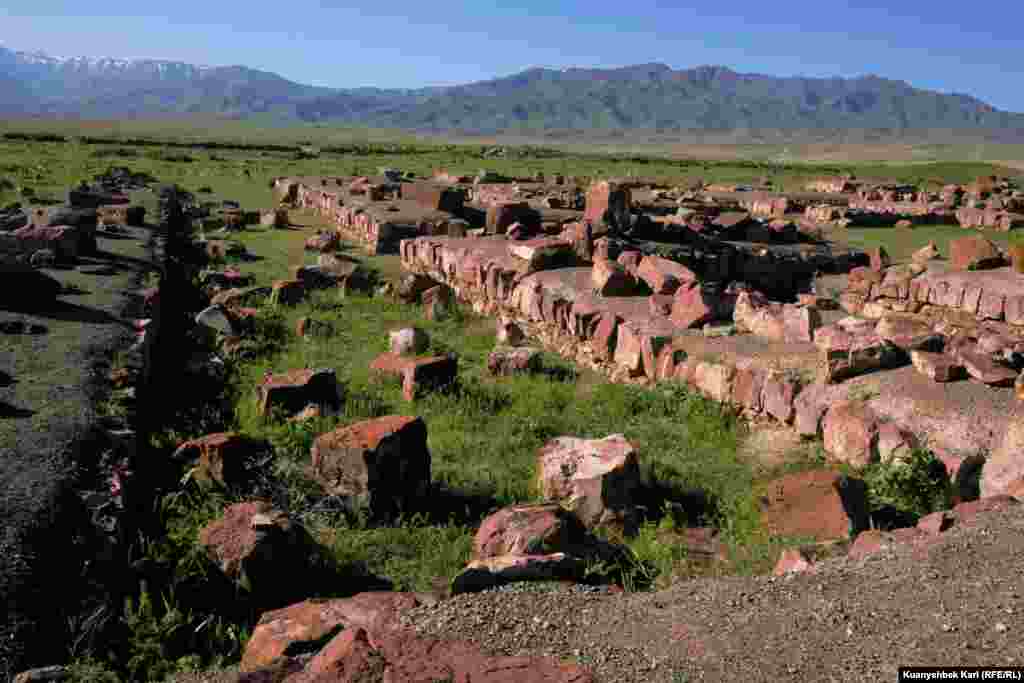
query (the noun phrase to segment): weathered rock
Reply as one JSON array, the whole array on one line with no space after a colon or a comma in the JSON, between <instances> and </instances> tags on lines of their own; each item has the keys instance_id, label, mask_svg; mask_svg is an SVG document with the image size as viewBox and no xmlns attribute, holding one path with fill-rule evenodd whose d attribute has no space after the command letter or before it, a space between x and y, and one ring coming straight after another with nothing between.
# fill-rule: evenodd
<instances>
[{"instance_id":1,"label":"weathered rock","mask_svg":"<svg viewBox=\"0 0 1024 683\"><path fill-rule=\"evenodd\" d=\"M53 666L39 667L20 672L11 679L11 683L63 683L66 681L70 681L72 677L71 672L67 667L58 665Z\"/></svg>"},{"instance_id":2,"label":"weathered rock","mask_svg":"<svg viewBox=\"0 0 1024 683\"><path fill-rule=\"evenodd\" d=\"M478 560L507 555L546 555L558 552L574 553L586 542L586 529L577 516L557 503L518 505L503 508L485 518L474 538L473 559Z\"/></svg>"},{"instance_id":3,"label":"weathered rock","mask_svg":"<svg viewBox=\"0 0 1024 683\"><path fill-rule=\"evenodd\" d=\"M286 679L291 683L313 683L321 681L325 683L354 683L358 681L384 680L387 664L382 654L376 651L370 643L370 637L366 630L357 627L344 630L327 643L306 666L302 674Z\"/></svg>"},{"instance_id":4,"label":"weathered rock","mask_svg":"<svg viewBox=\"0 0 1024 683\"><path fill-rule=\"evenodd\" d=\"M1009 493L1017 482L1024 481L1024 422L1019 415L1015 415L1008 423L1002 438L986 460L981 473L981 494L983 499Z\"/></svg>"},{"instance_id":5,"label":"weathered rock","mask_svg":"<svg viewBox=\"0 0 1024 683\"><path fill-rule=\"evenodd\" d=\"M294 586L283 586L279 576L286 575L298 580L305 574L313 543L301 526L292 522L287 515L273 508L269 502L253 501L236 504L227 508L222 517L209 524L200 531L199 544L227 577L243 589L271 603Z\"/></svg>"},{"instance_id":6,"label":"weathered rock","mask_svg":"<svg viewBox=\"0 0 1024 683\"><path fill-rule=\"evenodd\" d=\"M845 463L857 467L863 467L878 459L878 417L867 405L859 401L838 401L831 406L825 416L823 424L824 449L832 460Z\"/></svg>"},{"instance_id":7,"label":"weathered rock","mask_svg":"<svg viewBox=\"0 0 1024 683\"><path fill-rule=\"evenodd\" d=\"M795 426L799 434L803 437L810 437L815 438L821 434L822 422L830 404L826 385L815 384L803 389L794 400Z\"/></svg>"},{"instance_id":8,"label":"weathered rock","mask_svg":"<svg viewBox=\"0 0 1024 683\"><path fill-rule=\"evenodd\" d=\"M663 294L672 295L684 284L698 281L697 275L691 270L680 264L658 256L649 255L643 257L637 269L637 276L648 284L654 294Z\"/></svg>"},{"instance_id":9,"label":"weathered rock","mask_svg":"<svg viewBox=\"0 0 1024 683\"><path fill-rule=\"evenodd\" d=\"M949 382L966 378L966 370L957 360L946 354L916 350L911 352L911 362L917 371L936 382Z\"/></svg>"},{"instance_id":10,"label":"weathered rock","mask_svg":"<svg viewBox=\"0 0 1024 683\"><path fill-rule=\"evenodd\" d=\"M418 274L406 274L401 278L398 288L398 297L403 301L407 303L414 303L418 302L422 293L438 285L438 283L428 277Z\"/></svg>"},{"instance_id":11,"label":"weathered rock","mask_svg":"<svg viewBox=\"0 0 1024 683\"><path fill-rule=\"evenodd\" d=\"M254 671L271 665L280 658L318 650L325 639L344 629L358 627L382 632L401 612L421 604L415 593L362 592L352 597L328 600L312 599L280 609L263 613L255 627L244 651L240 667L242 671Z\"/></svg>"},{"instance_id":12,"label":"weathered rock","mask_svg":"<svg viewBox=\"0 0 1024 683\"><path fill-rule=\"evenodd\" d=\"M595 292L602 296L629 296L636 290L636 279L620 263L604 259L595 259L592 269L592 280Z\"/></svg>"},{"instance_id":13,"label":"weathered rock","mask_svg":"<svg viewBox=\"0 0 1024 683\"><path fill-rule=\"evenodd\" d=\"M805 553L798 549L786 549L781 554L777 562L773 571L773 576L784 576L788 574L811 572L814 568L814 564L810 557Z\"/></svg>"},{"instance_id":14,"label":"weathered rock","mask_svg":"<svg viewBox=\"0 0 1024 683\"><path fill-rule=\"evenodd\" d=\"M698 282L681 285L675 293L671 318L672 322L683 328L693 328L700 327L721 317L725 317L726 308L720 294L712 292ZM730 316L733 311L729 310Z\"/></svg>"},{"instance_id":15,"label":"weathered rock","mask_svg":"<svg viewBox=\"0 0 1024 683\"><path fill-rule=\"evenodd\" d=\"M422 293L422 303L424 311L424 316L427 320L436 321L444 320L451 316L455 307L455 296L453 290L446 285L438 285Z\"/></svg>"},{"instance_id":16,"label":"weathered rock","mask_svg":"<svg viewBox=\"0 0 1024 683\"><path fill-rule=\"evenodd\" d=\"M800 305L809 306L822 310L837 310L839 306L838 302L833 298L815 294L803 293L797 295L797 300Z\"/></svg>"},{"instance_id":17,"label":"weathered rock","mask_svg":"<svg viewBox=\"0 0 1024 683\"><path fill-rule=\"evenodd\" d=\"M641 485L639 465L635 447L621 435L617 434L600 439L583 439L572 437L561 437L548 442L538 454L538 487L543 498L557 501L576 513L584 524L589 528L612 522L628 524L635 513L636 498Z\"/></svg>"},{"instance_id":18,"label":"weathered rock","mask_svg":"<svg viewBox=\"0 0 1024 683\"><path fill-rule=\"evenodd\" d=\"M779 304L773 304L761 295L743 291L738 296L733 314L733 320L738 328L763 338L775 341L784 341L786 329L783 317L783 306Z\"/></svg>"},{"instance_id":19,"label":"weathered rock","mask_svg":"<svg viewBox=\"0 0 1024 683\"><path fill-rule=\"evenodd\" d=\"M772 535L784 537L806 537L821 541L846 539L867 528L869 523L866 489L862 481L829 471L813 470L784 476L770 483L762 500L761 522Z\"/></svg>"},{"instance_id":20,"label":"weathered rock","mask_svg":"<svg viewBox=\"0 0 1024 683\"><path fill-rule=\"evenodd\" d=\"M648 297L649 307L651 315L661 317L670 317L674 302L674 297L667 294L653 294Z\"/></svg>"},{"instance_id":21,"label":"weathered rock","mask_svg":"<svg viewBox=\"0 0 1024 683\"><path fill-rule=\"evenodd\" d=\"M795 414L795 400L800 390L800 381L778 370L770 370L765 376L762 398L764 411L780 422L787 424L793 421Z\"/></svg>"},{"instance_id":22,"label":"weathered rock","mask_svg":"<svg viewBox=\"0 0 1024 683\"><path fill-rule=\"evenodd\" d=\"M201 481L214 481L223 485L233 485L238 483L244 478L246 463L271 450L268 442L243 436L237 433L228 433L216 433L182 443L171 456L174 461L185 463L197 463L193 474Z\"/></svg>"},{"instance_id":23,"label":"weathered rock","mask_svg":"<svg viewBox=\"0 0 1024 683\"><path fill-rule=\"evenodd\" d=\"M333 232L320 232L308 238L305 243L305 249L324 253L336 250L340 244L340 239L338 234Z\"/></svg>"},{"instance_id":24,"label":"weathered rock","mask_svg":"<svg viewBox=\"0 0 1024 683\"><path fill-rule=\"evenodd\" d=\"M604 360L612 359L615 355L617 350L618 331L621 319L613 313L607 313L599 315L592 340L592 344L595 356L599 359Z\"/></svg>"},{"instance_id":25,"label":"weathered rock","mask_svg":"<svg viewBox=\"0 0 1024 683\"><path fill-rule=\"evenodd\" d=\"M301 369L275 375L268 373L257 389L258 409L260 416L267 418L276 410L281 410L290 416L302 410L311 404L318 405L327 410L338 410L341 404L341 393L334 369Z\"/></svg>"},{"instance_id":26,"label":"weathered rock","mask_svg":"<svg viewBox=\"0 0 1024 683\"><path fill-rule=\"evenodd\" d=\"M675 333L674 327L664 319L652 318L646 321L636 320L622 323L618 328L614 358L616 365L624 369L633 377L639 377L645 375L650 379L654 379L657 358L662 348L671 344Z\"/></svg>"},{"instance_id":27,"label":"weathered rock","mask_svg":"<svg viewBox=\"0 0 1024 683\"><path fill-rule=\"evenodd\" d=\"M877 448L879 459L882 463L905 462L909 460L914 450L918 445L916 437L910 432L904 430L893 423L889 422L878 425L878 433Z\"/></svg>"},{"instance_id":28,"label":"weathered rock","mask_svg":"<svg viewBox=\"0 0 1024 683\"><path fill-rule=\"evenodd\" d=\"M736 373L735 367L727 364L708 362L697 362L695 366L693 383L702 394L714 401L724 403L730 400L733 392L733 385Z\"/></svg>"},{"instance_id":29,"label":"weathered rock","mask_svg":"<svg viewBox=\"0 0 1024 683\"><path fill-rule=\"evenodd\" d=\"M429 337L425 331L416 327L407 327L389 333L389 347L392 354L403 356L413 355L425 352L429 346L430 342Z\"/></svg>"},{"instance_id":30,"label":"weathered rock","mask_svg":"<svg viewBox=\"0 0 1024 683\"><path fill-rule=\"evenodd\" d=\"M84 250L82 243L85 235L80 228L65 225L39 226L30 224L8 233L0 232L0 254L21 254L30 255L40 250L51 250L59 262L73 263Z\"/></svg>"},{"instance_id":31,"label":"weathered rock","mask_svg":"<svg viewBox=\"0 0 1024 683\"><path fill-rule=\"evenodd\" d=\"M401 511L407 510L422 499L430 487L431 457L427 447L427 430L424 421L418 417L386 416L339 428L316 439L311 450L311 469L313 477L328 494L343 497L352 508L368 510L375 518L388 518Z\"/></svg>"},{"instance_id":32,"label":"weathered rock","mask_svg":"<svg viewBox=\"0 0 1024 683\"><path fill-rule=\"evenodd\" d=\"M979 235L975 235L951 240L949 244L951 265L957 270L977 270L998 267L1003 264L1003 257L994 243Z\"/></svg>"},{"instance_id":33,"label":"weathered rock","mask_svg":"<svg viewBox=\"0 0 1024 683\"><path fill-rule=\"evenodd\" d=\"M487 367L490 374L496 376L509 376L519 374L533 374L541 369L541 354L540 349L524 347L498 347L488 355Z\"/></svg>"},{"instance_id":34,"label":"weathered rock","mask_svg":"<svg viewBox=\"0 0 1024 683\"><path fill-rule=\"evenodd\" d=\"M302 302L306 290L302 281L298 280L275 280L272 284L272 292L270 298L271 304L277 306L295 306Z\"/></svg>"},{"instance_id":35,"label":"weathered rock","mask_svg":"<svg viewBox=\"0 0 1024 683\"><path fill-rule=\"evenodd\" d=\"M30 265L35 268L54 268L58 263L57 255L52 249L40 249L31 254L29 261Z\"/></svg>"},{"instance_id":36,"label":"weathered rock","mask_svg":"<svg viewBox=\"0 0 1024 683\"><path fill-rule=\"evenodd\" d=\"M809 343L813 341L815 332L822 324L821 316L816 308L808 306L795 306L786 304L783 308L784 340L789 343L805 342Z\"/></svg>"},{"instance_id":37,"label":"weathered rock","mask_svg":"<svg viewBox=\"0 0 1024 683\"><path fill-rule=\"evenodd\" d=\"M637 276L639 266L643 255L641 252L633 250L629 250L621 252L616 261L625 268L627 272L634 276Z\"/></svg>"},{"instance_id":38,"label":"weathered rock","mask_svg":"<svg viewBox=\"0 0 1024 683\"><path fill-rule=\"evenodd\" d=\"M870 269L876 272L882 272L891 265L891 260L884 247L876 247L868 250L868 254L870 261Z\"/></svg>"},{"instance_id":39,"label":"weathered rock","mask_svg":"<svg viewBox=\"0 0 1024 683\"><path fill-rule=\"evenodd\" d=\"M242 332L224 307L219 305L212 305L196 315L195 319L196 323L215 331L230 336L239 336Z\"/></svg>"},{"instance_id":40,"label":"weathered rock","mask_svg":"<svg viewBox=\"0 0 1024 683\"><path fill-rule=\"evenodd\" d=\"M515 347L521 345L525 340L525 334L516 322L505 318L499 318L496 323L496 345Z\"/></svg>"},{"instance_id":41,"label":"weathered rock","mask_svg":"<svg viewBox=\"0 0 1024 683\"><path fill-rule=\"evenodd\" d=\"M458 368L458 360L454 355L440 356L414 359L404 368L402 390L405 401L412 401L429 391L434 391L453 384L457 380Z\"/></svg>"},{"instance_id":42,"label":"weathered rock","mask_svg":"<svg viewBox=\"0 0 1024 683\"><path fill-rule=\"evenodd\" d=\"M557 238L542 237L519 242L510 242L508 248L509 253L513 256L524 260L528 265L528 271L532 272L547 269L554 266L570 264L573 258L574 252L571 244Z\"/></svg>"},{"instance_id":43,"label":"weathered rock","mask_svg":"<svg viewBox=\"0 0 1024 683\"><path fill-rule=\"evenodd\" d=\"M956 352L956 358L964 367L971 378L991 386L1004 387L1013 386L1018 376L1017 372L1011 368L995 361L990 355L975 351L961 349Z\"/></svg>"},{"instance_id":44,"label":"weathered rock","mask_svg":"<svg viewBox=\"0 0 1024 683\"><path fill-rule=\"evenodd\" d=\"M921 517L915 527L927 535L937 536L954 525L955 519L948 511L938 511Z\"/></svg>"},{"instance_id":45,"label":"weathered rock","mask_svg":"<svg viewBox=\"0 0 1024 683\"><path fill-rule=\"evenodd\" d=\"M211 299L211 305L220 305L230 309L247 306L258 305L264 301L270 296L272 292L271 288L258 286L243 288L234 288L220 292Z\"/></svg>"},{"instance_id":46,"label":"weathered rock","mask_svg":"<svg viewBox=\"0 0 1024 683\"><path fill-rule=\"evenodd\" d=\"M818 380L825 384L839 383L845 379L876 370L898 367L909 359L904 351L886 342L875 334L859 336L852 336L848 344L822 351L819 367Z\"/></svg>"},{"instance_id":47,"label":"weathered rock","mask_svg":"<svg viewBox=\"0 0 1024 683\"><path fill-rule=\"evenodd\" d=\"M884 316L878 322L875 328L875 334L884 341L904 349L917 349L934 348L941 339L936 337L931 327L926 323L909 318L890 316Z\"/></svg>"},{"instance_id":48,"label":"weathered rock","mask_svg":"<svg viewBox=\"0 0 1024 683\"><path fill-rule=\"evenodd\" d=\"M437 640L406 629L390 629L384 632L358 629L352 629L336 636L307 667L306 673L288 679L288 683L359 683L372 681L405 682L436 682L441 681L485 683L594 683L593 677L582 667L548 658L534 657L498 657L483 654L478 646L469 643Z\"/></svg>"},{"instance_id":49,"label":"weathered rock","mask_svg":"<svg viewBox=\"0 0 1024 683\"><path fill-rule=\"evenodd\" d=\"M608 181L602 181L592 185L587 194L584 220L601 226L604 231L620 232L630 229L630 216L631 194L630 190Z\"/></svg>"},{"instance_id":50,"label":"weathered rock","mask_svg":"<svg viewBox=\"0 0 1024 683\"><path fill-rule=\"evenodd\" d=\"M924 265L933 260L938 259L941 255L934 241L930 242L924 247L914 252L912 256L912 262Z\"/></svg>"},{"instance_id":51,"label":"weathered rock","mask_svg":"<svg viewBox=\"0 0 1024 683\"><path fill-rule=\"evenodd\" d=\"M576 580L583 577L587 564L583 559L564 553L553 553L544 555L506 554L470 562L464 570L453 579L451 589L452 595L481 591L509 583L525 581Z\"/></svg>"}]
</instances>

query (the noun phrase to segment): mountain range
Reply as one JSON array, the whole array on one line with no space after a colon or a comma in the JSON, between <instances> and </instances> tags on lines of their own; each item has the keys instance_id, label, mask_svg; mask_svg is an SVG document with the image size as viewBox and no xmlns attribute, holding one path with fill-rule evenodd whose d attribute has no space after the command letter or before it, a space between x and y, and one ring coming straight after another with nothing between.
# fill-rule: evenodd
<instances>
[{"instance_id":1,"label":"mountain range","mask_svg":"<svg viewBox=\"0 0 1024 683\"><path fill-rule=\"evenodd\" d=\"M209 67L169 61L54 57L45 54L15 51L0 46L0 115L99 118L134 118L202 114L279 123L306 122L467 134L528 133L550 134L559 131L685 131L689 130L886 129L898 131L932 129L1005 131L1024 137L1024 114L1001 111L969 95L941 93L913 87L906 82L873 76L850 78L802 78L739 73L722 66L706 66L677 70L663 64L644 64L611 69L572 68L566 69L532 68L510 76L462 85L413 89L327 88L295 83L276 74L243 66Z\"/></svg>"}]
</instances>

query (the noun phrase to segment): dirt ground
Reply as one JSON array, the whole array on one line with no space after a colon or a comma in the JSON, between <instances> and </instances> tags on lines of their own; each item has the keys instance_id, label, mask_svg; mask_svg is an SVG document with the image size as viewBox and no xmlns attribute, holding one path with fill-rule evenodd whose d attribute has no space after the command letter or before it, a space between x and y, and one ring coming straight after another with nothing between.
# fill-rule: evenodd
<instances>
[{"instance_id":1,"label":"dirt ground","mask_svg":"<svg viewBox=\"0 0 1024 683\"><path fill-rule=\"evenodd\" d=\"M58 607L70 606L78 580L78 566L68 559L68 548L76 517L75 479L83 457L88 457L90 433L97 421L96 406L98 379L95 373L116 348L127 348L134 336L127 317L132 302L128 294L152 267L144 247L150 231L138 229L125 239L98 239L100 254L83 259L77 268L46 270L73 291L45 310L22 310L0 307L0 324L23 323L26 333L0 332L0 470L0 605L0 677L18 662L48 664L54 642L48 641L49 634L60 634L67 625Z\"/></svg>"},{"instance_id":2,"label":"dirt ground","mask_svg":"<svg viewBox=\"0 0 1024 683\"><path fill-rule=\"evenodd\" d=\"M955 527L930 545L900 546L859 561L837 558L820 563L816 574L750 578L696 579L657 593L612 595L568 589L552 592L506 590L458 597L434 607L421 607L408 614L405 622L431 635L472 640L490 652L546 654L588 663L602 682L659 681L895 681L898 666L973 665L977 666L1020 665L1024 660L1024 592L1019 555L1024 549L1024 510L986 513L972 527Z\"/></svg>"}]
</instances>

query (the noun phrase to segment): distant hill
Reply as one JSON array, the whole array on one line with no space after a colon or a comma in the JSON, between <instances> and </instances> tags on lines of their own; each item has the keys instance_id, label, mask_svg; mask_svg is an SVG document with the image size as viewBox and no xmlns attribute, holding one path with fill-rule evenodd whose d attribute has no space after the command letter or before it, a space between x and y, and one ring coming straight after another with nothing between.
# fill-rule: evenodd
<instances>
[{"instance_id":1,"label":"distant hill","mask_svg":"<svg viewBox=\"0 0 1024 683\"><path fill-rule=\"evenodd\" d=\"M262 117L282 122L320 122L428 132L452 132L472 134L524 133L539 134L570 131L802 130L887 129L891 131L930 129L1003 131L1009 139L1024 139L1024 114L1003 112L969 95L941 93L915 88L907 83L874 76L824 79L743 74L715 65L675 71L664 64L646 64L613 69L530 69L508 77L456 86L404 90L367 88L333 89L299 84L271 73L241 66L207 67L168 61L68 58L0 49L0 114L79 116L89 118L114 118L207 114L236 118Z\"/></svg>"}]
</instances>

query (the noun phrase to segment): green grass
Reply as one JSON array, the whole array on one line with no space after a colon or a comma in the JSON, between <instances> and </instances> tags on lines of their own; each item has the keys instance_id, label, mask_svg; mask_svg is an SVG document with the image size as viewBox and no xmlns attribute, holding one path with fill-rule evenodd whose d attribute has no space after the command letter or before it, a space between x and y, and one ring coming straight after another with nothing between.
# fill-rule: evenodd
<instances>
[{"instance_id":1,"label":"green grass","mask_svg":"<svg viewBox=\"0 0 1024 683\"><path fill-rule=\"evenodd\" d=\"M385 414L411 414L423 417L427 425L434 479L446 489L468 496L490 498L500 506L534 499L532 487L537 452L544 443L557 436L599 437L622 432L639 446L648 476L675 490L698 489L708 493L720 513L734 523L738 535L748 533L753 524L743 500L751 490L752 472L737 454L738 436L734 422L715 405L675 387L650 390L611 384L587 375L577 382L574 370L555 356L545 356L546 375L495 380L485 376L486 357L495 344L493 322L465 315L439 323L420 319L418 310L386 299L352 296L331 309L332 293L319 293L308 303L287 312L282 322L286 328L300 315L315 315L332 323L336 333L332 338L310 342L296 339L269 358L241 364L237 377L237 428L247 434L269 438L295 473L308 459L312 433L296 434L297 429L268 426L256 415L253 388L265 371L277 372L299 367L334 367L349 397L343 417L321 421L316 431ZM460 361L460 390L433 394L410 404L402 400L399 386L375 381L367 368L374 357L386 350L388 331L413 322L429 332L433 352L457 351ZM423 589L438 577L437 568L450 568L466 560L464 552L456 562L448 552L425 558L422 553L438 553L437 544L426 542L411 546L407 528L367 529L365 538L384 539L386 545L418 551L400 560L390 552L384 561L368 556L370 570L406 578L402 587ZM348 530L339 553L348 558L352 547L365 547L366 540ZM292 497L299 509L314 509L317 492ZM418 538L453 537L450 530L422 528ZM472 528L460 529L463 552ZM293 477L290 485L302 488Z\"/></svg>"},{"instance_id":2,"label":"green grass","mask_svg":"<svg viewBox=\"0 0 1024 683\"><path fill-rule=\"evenodd\" d=\"M949 251L948 244L952 240L972 235L980 234L1003 248L1018 238L1015 233L969 230L953 225L921 226L912 229L904 228L847 228L838 238L856 247L867 249L882 246L887 251L894 263L909 262L913 253L933 240L943 256L948 257Z\"/></svg>"}]
</instances>

